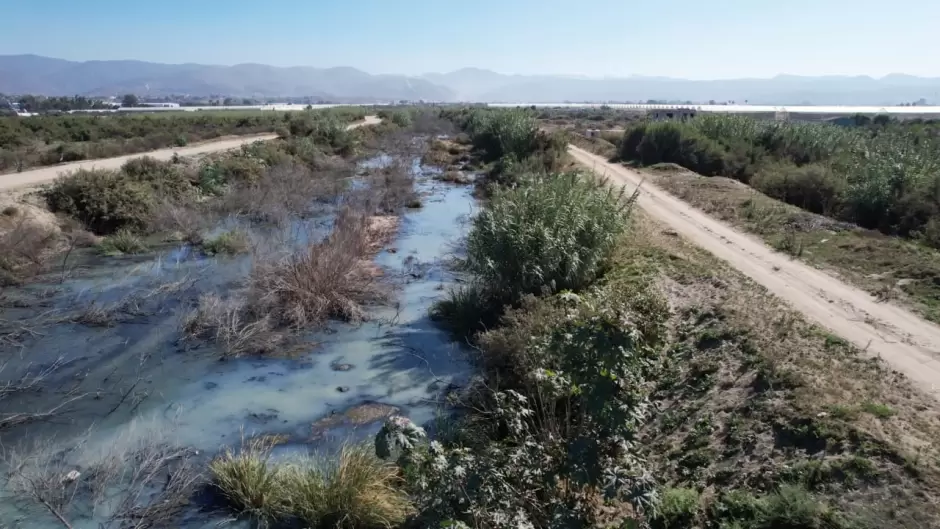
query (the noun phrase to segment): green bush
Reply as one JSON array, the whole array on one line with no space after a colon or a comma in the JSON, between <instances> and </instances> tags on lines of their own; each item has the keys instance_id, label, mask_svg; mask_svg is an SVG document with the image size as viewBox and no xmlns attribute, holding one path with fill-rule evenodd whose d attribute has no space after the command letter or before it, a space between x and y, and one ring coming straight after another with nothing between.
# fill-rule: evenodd
<instances>
[{"instance_id":1,"label":"green bush","mask_svg":"<svg viewBox=\"0 0 940 529\"><path fill-rule=\"evenodd\" d=\"M391 418L376 438L376 452L383 458L397 457L423 516L431 527L444 520L459 520L472 527L500 527L500 520L512 519L514 525L533 527L589 527L593 509L578 491L594 490L609 498L630 503L637 514L653 508L653 480L628 440L634 439L645 419L649 394L658 366L659 347L648 340L634 323L633 315L621 300L600 293L585 300L571 294L559 296L565 313L545 332L528 338L528 365L520 389L506 389L500 377L498 390L480 386L474 402L485 411L480 415L494 424L480 428L483 435L472 435L474 446L443 446L435 441L428 444L405 419Z\"/></svg>"},{"instance_id":2,"label":"green bush","mask_svg":"<svg viewBox=\"0 0 940 529\"><path fill-rule=\"evenodd\" d=\"M51 211L63 213L76 218L96 234L109 234L125 228L136 230L144 229L155 204L159 198L181 199L192 195L193 187L188 177L176 166L167 162L161 162L148 157L129 160L119 171L96 170L80 170L57 180L44 193Z\"/></svg>"},{"instance_id":3,"label":"green bush","mask_svg":"<svg viewBox=\"0 0 940 529\"><path fill-rule=\"evenodd\" d=\"M645 125L643 134L636 148L636 158L642 165L651 165L659 163L675 163L703 175L710 176L721 175L724 169L724 151L718 143L706 137L687 125L673 122L664 122ZM631 134L625 136L622 154L636 138Z\"/></svg>"},{"instance_id":4,"label":"green bush","mask_svg":"<svg viewBox=\"0 0 940 529\"><path fill-rule=\"evenodd\" d=\"M478 110L472 112L467 119L465 128L470 136L473 146L482 153L487 161L492 161L507 157L522 160L536 153L539 147L539 138L540 134L537 123L528 112L521 110L500 110L494 111Z\"/></svg>"},{"instance_id":5,"label":"green bush","mask_svg":"<svg viewBox=\"0 0 940 529\"><path fill-rule=\"evenodd\" d=\"M121 171L93 170L80 170L55 181L45 193L45 197L51 210L74 217L87 226L89 230L97 234L110 234L122 228L142 229L154 203L153 191L147 184L127 178Z\"/></svg>"},{"instance_id":6,"label":"green bush","mask_svg":"<svg viewBox=\"0 0 940 529\"><path fill-rule=\"evenodd\" d=\"M615 191L603 182L578 173L565 173L533 177L530 185L509 189L498 189L484 210L474 219L467 243L466 268L493 292L511 303L525 294L538 294L544 291L577 290L585 287L597 277L602 263L625 227L632 201L622 190Z\"/></svg>"},{"instance_id":7,"label":"green bush","mask_svg":"<svg viewBox=\"0 0 940 529\"><path fill-rule=\"evenodd\" d=\"M829 167L819 164L805 165L801 167L787 163L778 163L762 168L752 180L751 186L769 196L818 214L831 215L837 211L842 194L845 189L845 182L841 177L834 175Z\"/></svg>"}]
</instances>

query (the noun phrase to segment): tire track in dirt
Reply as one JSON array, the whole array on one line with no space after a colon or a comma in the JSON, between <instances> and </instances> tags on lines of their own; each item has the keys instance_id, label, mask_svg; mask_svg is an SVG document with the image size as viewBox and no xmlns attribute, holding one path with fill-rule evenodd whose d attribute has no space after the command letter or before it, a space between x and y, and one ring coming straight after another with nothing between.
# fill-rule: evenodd
<instances>
[{"instance_id":1,"label":"tire track in dirt","mask_svg":"<svg viewBox=\"0 0 940 529\"><path fill-rule=\"evenodd\" d=\"M639 190L638 205L656 219L690 241L723 260L798 310L811 320L872 355L880 358L936 397L940 398L940 328L897 306L877 301L872 295L772 249L762 242L711 217L644 180L641 173L621 165L609 163L603 158L569 144L569 152L579 163L627 188Z\"/></svg>"}]
</instances>

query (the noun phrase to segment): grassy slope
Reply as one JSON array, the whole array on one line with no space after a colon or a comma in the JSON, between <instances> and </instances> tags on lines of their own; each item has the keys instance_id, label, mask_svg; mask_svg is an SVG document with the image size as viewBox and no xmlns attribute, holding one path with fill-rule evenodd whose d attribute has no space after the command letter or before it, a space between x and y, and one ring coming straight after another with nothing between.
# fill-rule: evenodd
<instances>
[{"instance_id":1,"label":"grassy slope","mask_svg":"<svg viewBox=\"0 0 940 529\"><path fill-rule=\"evenodd\" d=\"M729 504L726 494L735 489L758 495L788 482L798 483L847 516L849 527L929 527L940 523L940 514L934 506L940 492L935 440L940 432L939 403L915 390L902 376L808 323L766 292L710 255L663 231L660 227L636 211L633 232L621 247L607 283L614 288L631 288L631 284L654 277L668 297L673 313L670 325L675 341L669 352L670 369L656 391L657 411L644 432L643 446L652 463L652 472L673 489L667 495L691 494L700 510L688 514L697 526Z\"/></svg>"}]
</instances>

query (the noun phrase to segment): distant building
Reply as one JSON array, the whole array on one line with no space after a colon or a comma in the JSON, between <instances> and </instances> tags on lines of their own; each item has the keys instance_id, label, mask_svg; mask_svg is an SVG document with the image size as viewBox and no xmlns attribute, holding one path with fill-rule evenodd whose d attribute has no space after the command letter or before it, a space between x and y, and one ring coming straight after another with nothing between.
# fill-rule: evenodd
<instances>
[{"instance_id":1,"label":"distant building","mask_svg":"<svg viewBox=\"0 0 940 529\"><path fill-rule=\"evenodd\" d=\"M673 108L650 109L647 113L648 117L654 121L672 121L674 120L683 121L696 117L696 109L688 107L671 107Z\"/></svg>"},{"instance_id":2,"label":"distant building","mask_svg":"<svg viewBox=\"0 0 940 529\"><path fill-rule=\"evenodd\" d=\"M168 108L179 108L181 104L173 102L153 102L151 103L146 102L138 104L141 107Z\"/></svg>"}]
</instances>

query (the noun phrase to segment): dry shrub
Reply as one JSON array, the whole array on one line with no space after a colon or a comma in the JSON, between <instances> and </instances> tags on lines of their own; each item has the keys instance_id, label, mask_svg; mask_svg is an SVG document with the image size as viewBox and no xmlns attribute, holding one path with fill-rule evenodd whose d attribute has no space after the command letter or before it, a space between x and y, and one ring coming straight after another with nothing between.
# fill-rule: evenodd
<instances>
[{"instance_id":1,"label":"dry shrub","mask_svg":"<svg viewBox=\"0 0 940 529\"><path fill-rule=\"evenodd\" d=\"M360 321L365 316L361 304L385 299L384 292L376 279L377 273L369 258L374 249L377 236L370 228L371 218L361 212L346 208L340 213L331 234L323 240L284 257L258 256L250 278L250 305L255 314L270 314L277 324L298 327L321 324L329 318L335 317L350 321Z\"/></svg>"},{"instance_id":2,"label":"dry shrub","mask_svg":"<svg viewBox=\"0 0 940 529\"><path fill-rule=\"evenodd\" d=\"M244 215L255 221L283 224L289 221L291 217L305 217L311 213L317 201L322 201L334 196L342 189L344 177L350 173L347 167L339 166L315 173L303 165L291 163L274 166L258 181L245 183L237 186L224 196L217 204L217 208L222 214Z\"/></svg>"},{"instance_id":3,"label":"dry shrub","mask_svg":"<svg viewBox=\"0 0 940 529\"><path fill-rule=\"evenodd\" d=\"M414 178L409 167L400 159L396 159L394 162L383 168L376 174L372 176L369 189L369 200L376 210L385 213L397 213L404 207L409 206L417 201L418 197L414 189Z\"/></svg>"},{"instance_id":4,"label":"dry shrub","mask_svg":"<svg viewBox=\"0 0 940 529\"><path fill-rule=\"evenodd\" d=\"M249 311L244 299L236 297L224 299L215 294L204 294L199 299L197 307L187 317L183 326L184 337L191 340L210 340L218 344L225 356L234 357L255 353L272 353L282 341L282 336L273 332L270 316L257 317Z\"/></svg>"},{"instance_id":5,"label":"dry shrub","mask_svg":"<svg viewBox=\"0 0 940 529\"><path fill-rule=\"evenodd\" d=\"M39 511L46 510L68 528L74 519L92 519L101 527L128 527L139 528L176 526L177 518L203 479L193 460L196 452L178 446L169 440L165 429L152 424L139 431L137 423L132 423L128 429L114 440L95 449L87 437L62 448L49 440L38 441L25 448L5 450L2 462L6 479L5 488L8 493Z\"/></svg>"},{"instance_id":6,"label":"dry shrub","mask_svg":"<svg viewBox=\"0 0 940 529\"><path fill-rule=\"evenodd\" d=\"M41 272L49 257L55 252L59 245L60 237L59 231L55 227L36 222L24 216L10 217L0 217L0 284L14 283L18 280Z\"/></svg>"},{"instance_id":7,"label":"dry shrub","mask_svg":"<svg viewBox=\"0 0 940 529\"><path fill-rule=\"evenodd\" d=\"M170 240L184 241L193 244L200 244L202 240L202 232L212 224L213 216L207 209L191 202L180 202L167 199L163 199L155 205L147 222L148 229L154 233L168 233Z\"/></svg>"}]
</instances>

